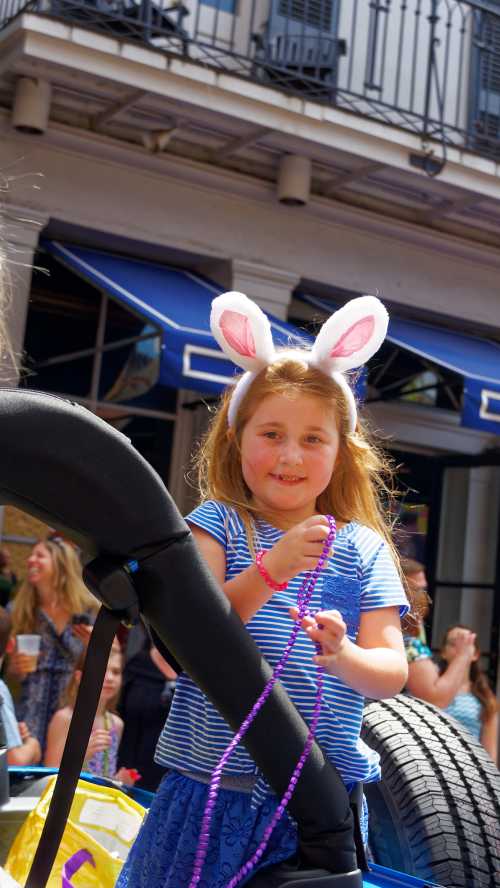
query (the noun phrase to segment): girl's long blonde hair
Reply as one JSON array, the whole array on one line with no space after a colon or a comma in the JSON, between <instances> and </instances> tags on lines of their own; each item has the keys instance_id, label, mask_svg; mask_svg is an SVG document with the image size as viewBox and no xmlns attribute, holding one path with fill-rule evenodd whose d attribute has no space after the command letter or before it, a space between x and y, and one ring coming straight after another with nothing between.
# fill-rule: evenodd
<instances>
[{"instance_id":1,"label":"girl's long blonde hair","mask_svg":"<svg viewBox=\"0 0 500 888\"><path fill-rule=\"evenodd\" d=\"M89 611L95 611L98 607L96 599L89 593L83 581L81 563L73 546L62 539L54 538L47 540L40 540L37 544L43 545L50 554L54 568L53 581L57 601L60 605L68 610L71 615ZM36 613L39 602L36 587L26 579L22 584L15 596L12 610L13 634L31 633L35 630L37 619Z\"/></svg>"},{"instance_id":2,"label":"girl's long blonde hair","mask_svg":"<svg viewBox=\"0 0 500 888\"><path fill-rule=\"evenodd\" d=\"M252 495L243 478L240 447L243 429L261 401L269 395L281 395L292 398L299 395L315 397L324 403L325 409L333 410L337 420L339 433L339 449L336 465L329 485L318 498L316 505L319 514L332 514L341 525L355 520L377 531L386 541L390 547L398 566L399 558L392 542L389 500L392 496L390 460L369 438L359 419L354 433L350 433L348 408L342 390L333 379L301 359L299 351L296 358L286 356L263 369L250 386L240 405L234 427L228 427L228 409L232 390L227 390L195 457L201 500L215 499L237 509L245 525L250 547L253 552L253 527L256 510L252 502Z\"/></svg>"}]
</instances>

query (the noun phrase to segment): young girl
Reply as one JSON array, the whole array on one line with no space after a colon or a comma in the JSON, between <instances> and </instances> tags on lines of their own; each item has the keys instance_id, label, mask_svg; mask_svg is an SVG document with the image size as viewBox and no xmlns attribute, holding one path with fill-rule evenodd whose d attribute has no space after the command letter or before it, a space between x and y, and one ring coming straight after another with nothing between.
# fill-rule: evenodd
<instances>
[{"instance_id":1,"label":"young girl","mask_svg":"<svg viewBox=\"0 0 500 888\"><path fill-rule=\"evenodd\" d=\"M247 371L224 398L200 452L199 461L202 504L186 518L208 566L272 667L281 657L296 617L297 595L306 573L316 568L330 530L327 515L335 516L338 530L334 546L316 584L310 608L317 615L307 617L281 678L295 706L307 722L311 722L316 690L316 664L324 664L327 674L316 737L324 752L338 768L349 792L360 782L380 779L379 757L360 740L364 696L387 697L400 691L408 675L399 618L408 610L378 494L382 459L369 444L358 420L354 398L342 371L362 364L378 349L386 332L387 314L377 299L365 296L339 310L323 327L312 351L274 352L269 323L259 308L240 294L226 294L213 301L212 330L226 354ZM223 719L186 674L179 677L171 711L157 748L156 761L172 770L163 780L140 835L118 880L117 888L184 888L189 887L210 774L233 736ZM257 848L278 804L242 744L238 746L225 768L213 816L208 851L199 885L205 888L223 888ZM259 865L269 866L292 857L297 849L296 825L286 814L275 828ZM362 834L367 839L367 816L363 813Z\"/></svg>"},{"instance_id":2,"label":"young girl","mask_svg":"<svg viewBox=\"0 0 500 888\"><path fill-rule=\"evenodd\" d=\"M475 737L480 741L495 763L498 764L498 706L496 698L479 663L480 649L475 635L473 635L475 652L472 661L465 663L462 673L462 682L457 694L444 711L455 718ZM472 633L469 627L457 624L448 628L443 639L440 653L445 669L458 658L459 651L458 641L464 630Z\"/></svg>"},{"instance_id":3,"label":"young girl","mask_svg":"<svg viewBox=\"0 0 500 888\"><path fill-rule=\"evenodd\" d=\"M118 643L114 642L108 663L94 723L88 746L83 769L93 774L117 780L132 785L133 781L127 769L117 770L117 753L123 729L123 720L114 712L122 682L122 655ZM82 654L62 700L62 707L54 715L49 725L47 739L47 746L44 761L44 766L59 767L69 729L86 655Z\"/></svg>"}]
</instances>

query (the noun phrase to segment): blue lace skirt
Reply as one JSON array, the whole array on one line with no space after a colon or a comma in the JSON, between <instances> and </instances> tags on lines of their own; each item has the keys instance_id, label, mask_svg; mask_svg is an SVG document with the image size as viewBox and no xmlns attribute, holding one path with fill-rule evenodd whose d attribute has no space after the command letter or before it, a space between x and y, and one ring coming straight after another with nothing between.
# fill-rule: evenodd
<instances>
[{"instance_id":1,"label":"blue lace skirt","mask_svg":"<svg viewBox=\"0 0 500 888\"><path fill-rule=\"evenodd\" d=\"M171 771L163 779L137 838L116 884L116 888L188 888L191 878L202 818L208 789L207 785ZM198 888L224 888L244 863L248 861L257 848L278 804L276 797L269 797L262 806L254 809L251 805L251 794L222 788L218 796L211 824L211 840ZM291 857L297 849L297 833L293 821L285 814L274 829L258 868L278 863ZM242 886L248 878L241 881Z\"/></svg>"}]
</instances>

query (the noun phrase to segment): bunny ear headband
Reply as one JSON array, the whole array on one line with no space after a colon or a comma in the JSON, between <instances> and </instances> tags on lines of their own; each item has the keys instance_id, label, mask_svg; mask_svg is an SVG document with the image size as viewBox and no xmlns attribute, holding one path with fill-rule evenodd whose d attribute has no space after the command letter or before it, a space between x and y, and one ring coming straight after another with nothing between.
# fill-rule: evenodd
<instances>
[{"instance_id":1,"label":"bunny ear headband","mask_svg":"<svg viewBox=\"0 0 500 888\"><path fill-rule=\"evenodd\" d=\"M246 371L235 386L231 399L228 412L229 427L234 425L240 403L251 384L261 370L276 361L288 356L297 358L317 368L335 381L343 391L349 409L351 433L356 429L357 411L354 396L343 372L361 366L379 349L386 335L389 318L385 306L374 296L364 296L353 299L336 312L323 324L311 350L275 350L269 320L262 310L243 294L234 291L225 293L213 300L210 321L212 333L223 351L232 361Z\"/></svg>"}]
</instances>

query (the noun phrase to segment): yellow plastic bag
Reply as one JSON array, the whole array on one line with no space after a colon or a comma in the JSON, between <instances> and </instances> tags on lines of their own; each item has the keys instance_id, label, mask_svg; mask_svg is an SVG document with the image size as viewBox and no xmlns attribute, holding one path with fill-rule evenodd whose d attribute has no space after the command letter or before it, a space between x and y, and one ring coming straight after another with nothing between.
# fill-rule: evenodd
<instances>
[{"instance_id":1,"label":"yellow plastic bag","mask_svg":"<svg viewBox=\"0 0 500 888\"><path fill-rule=\"evenodd\" d=\"M119 790L93 784L84 780L79 780L61 844L46 888L114 888L115 884L124 861L141 825L146 810ZM55 781L55 776L48 784L37 804L19 831L10 850L5 866L6 870L21 886L25 884L47 814Z\"/></svg>"}]
</instances>

